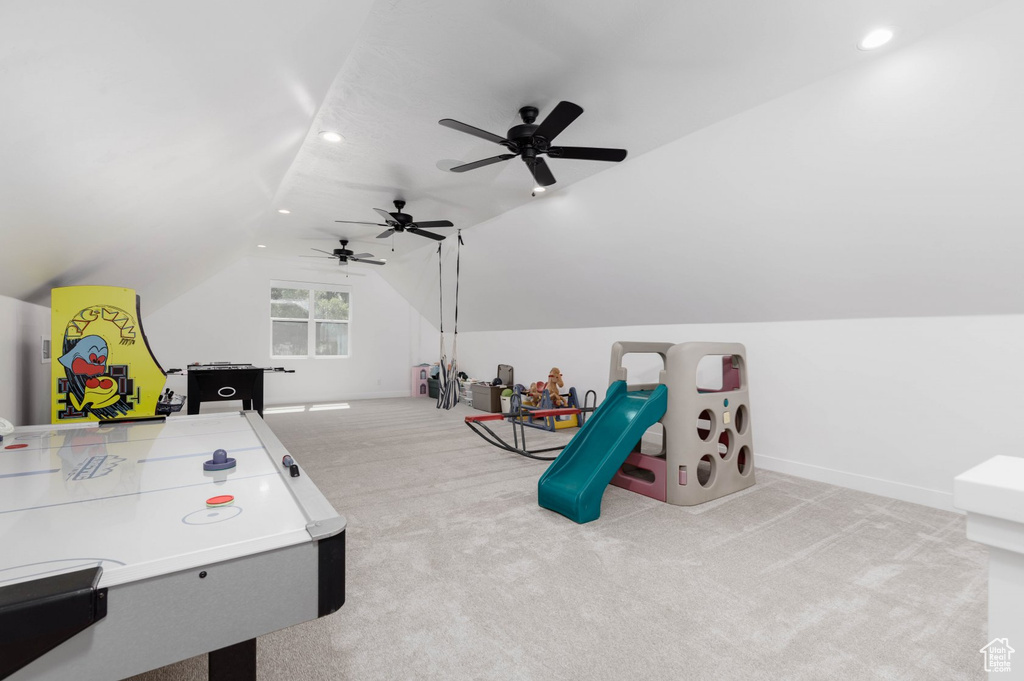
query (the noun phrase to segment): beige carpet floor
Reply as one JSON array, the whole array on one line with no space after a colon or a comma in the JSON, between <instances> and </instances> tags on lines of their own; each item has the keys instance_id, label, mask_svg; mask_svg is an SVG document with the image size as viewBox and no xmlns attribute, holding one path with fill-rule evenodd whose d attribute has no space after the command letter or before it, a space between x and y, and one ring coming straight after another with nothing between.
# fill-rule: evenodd
<instances>
[{"instance_id":1,"label":"beige carpet floor","mask_svg":"<svg viewBox=\"0 0 1024 681\"><path fill-rule=\"evenodd\" d=\"M267 415L267 422L348 522L347 603L334 615L259 638L258 669L262 680L338 680L459 679L627 681L710 679L919 679L928 681L984 678L979 650L986 642L987 550L966 540L963 516L758 469L757 486L724 499L694 508L675 507L613 487L605 492L600 519L583 527L536 505L536 482L546 466L488 446L461 422L470 409L436 410L431 400L411 398L352 402L348 410ZM135 681L205 679L204 656L134 677ZM531 445L571 436L530 430Z\"/></svg>"}]
</instances>

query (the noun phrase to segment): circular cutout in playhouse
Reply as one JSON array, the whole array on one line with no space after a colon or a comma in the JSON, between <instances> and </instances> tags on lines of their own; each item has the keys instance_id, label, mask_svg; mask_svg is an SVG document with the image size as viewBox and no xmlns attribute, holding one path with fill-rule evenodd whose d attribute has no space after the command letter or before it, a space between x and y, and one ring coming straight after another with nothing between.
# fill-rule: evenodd
<instances>
[{"instance_id":1,"label":"circular cutout in playhouse","mask_svg":"<svg viewBox=\"0 0 1024 681\"><path fill-rule=\"evenodd\" d=\"M736 409L734 417L735 426L738 433L742 435L746 434L749 422L748 414L746 405L739 405Z\"/></svg>"},{"instance_id":2,"label":"circular cutout in playhouse","mask_svg":"<svg viewBox=\"0 0 1024 681\"><path fill-rule=\"evenodd\" d=\"M742 475L748 475L752 469L751 462L751 451L748 446L744 445L739 451L736 459L738 472Z\"/></svg>"},{"instance_id":3,"label":"circular cutout in playhouse","mask_svg":"<svg viewBox=\"0 0 1024 681\"><path fill-rule=\"evenodd\" d=\"M714 414L711 410L705 409L699 414L697 422L697 433L701 440L706 441L710 441L712 435L716 429L716 423Z\"/></svg>"},{"instance_id":4,"label":"circular cutout in playhouse","mask_svg":"<svg viewBox=\"0 0 1024 681\"><path fill-rule=\"evenodd\" d=\"M714 481L717 470L717 458L709 454L704 454L698 462L697 475L698 483L703 487L709 487Z\"/></svg>"},{"instance_id":5,"label":"circular cutout in playhouse","mask_svg":"<svg viewBox=\"0 0 1024 681\"><path fill-rule=\"evenodd\" d=\"M727 459L732 452L732 441L733 443L732 432L730 429L725 429L721 434L718 440L718 450L719 454L722 459Z\"/></svg>"}]
</instances>

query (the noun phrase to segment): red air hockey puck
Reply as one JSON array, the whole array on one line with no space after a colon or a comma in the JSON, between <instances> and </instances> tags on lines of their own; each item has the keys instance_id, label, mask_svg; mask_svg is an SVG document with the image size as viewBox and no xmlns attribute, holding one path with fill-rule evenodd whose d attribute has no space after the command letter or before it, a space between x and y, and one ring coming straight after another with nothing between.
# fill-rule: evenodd
<instances>
[{"instance_id":1,"label":"red air hockey puck","mask_svg":"<svg viewBox=\"0 0 1024 681\"><path fill-rule=\"evenodd\" d=\"M207 507L215 507L226 506L232 504L234 500L234 495L219 495L207 499L206 503Z\"/></svg>"}]
</instances>

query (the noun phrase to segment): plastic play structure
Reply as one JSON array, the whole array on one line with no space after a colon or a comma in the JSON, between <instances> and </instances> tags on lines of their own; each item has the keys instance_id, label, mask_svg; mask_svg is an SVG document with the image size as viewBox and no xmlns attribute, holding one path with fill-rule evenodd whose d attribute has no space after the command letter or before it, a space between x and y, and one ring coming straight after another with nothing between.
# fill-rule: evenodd
<instances>
[{"instance_id":1,"label":"plastic play structure","mask_svg":"<svg viewBox=\"0 0 1024 681\"><path fill-rule=\"evenodd\" d=\"M598 519L604 490L609 483L675 505L689 506L707 502L752 486L755 482L746 357L742 344L693 342L678 344L638 342L620 342L613 344L609 387L606 397L538 481L538 501L541 507L553 510L580 524ZM624 355L632 353L652 353L660 356L664 367L656 384L627 385L627 372L621 363ZM643 435L658 422L663 425L662 452L655 454L640 453Z\"/></svg>"}]
</instances>

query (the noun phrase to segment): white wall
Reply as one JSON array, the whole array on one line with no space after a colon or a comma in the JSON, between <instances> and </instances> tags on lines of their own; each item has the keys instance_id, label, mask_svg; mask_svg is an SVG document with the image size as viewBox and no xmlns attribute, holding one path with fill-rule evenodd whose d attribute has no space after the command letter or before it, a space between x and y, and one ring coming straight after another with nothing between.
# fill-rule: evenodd
<instances>
[{"instance_id":1,"label":"white wall","mask_svg":"<svg viewBox=\"0 0 1024 681\"><path fill-rule=\"evenodd\" d=\"M142 316L152 350L164 368L185 368L188 363L225 361L295 369L295 374L270 374L266 376L266 404L304 403L363 398L408 396L410 389L410 367L421 362L435 361L435 354L423 354L421 347L430 345L431 326L373 270L353 267L352 276L346 277L336 265L329 268L310 267L271 258L242 258L158 310L149 313L142 299ZM271 280L337 284L351 287L350 357L342 359L271 359L270 350L269 292ZM186 392L186 378L169 376L167 386L177 392Z\"/></svg>"},{"instance_id":2,"label":"white wall","mask_svg":"<svg viewBox=\"0 0 1024 681\"><path fill-rule=\"evenodd\" d=\"M1019 265L1024 246L1024 167L1017 152L1024 146L1024 45L1019 29L1024 23L1024 2L1007 2L912 44L897 40L862 64L562 188L557 186L528 204L464 231L460 325L465 331L668 324L1024 313L1024 271ZM415 253L385 276L430 319L436 322L436 295L437 263L430 253Z\"/></svg>"},{"instance_id":3,"label":"white wall","mask_svg":"<svg viewBox=\"0 0 1024 681\"><path fill-rule=\"evenodd\" d=\"M745 343L748 355L756 466L950 510L953 477L997 454L1024 454L1024 433L1019 426L1024 409L1024 358L1020 352L1024 315L1007 316L890 319L701 325L680 325L472 333L460 334L460 366L474 377L491 378L498 362L514 365L517 383L543 380L552 366L560 367L568 384L582 392L593 388L602 400L608 379L611 346L614 341L732 341Z\"/></svg>"},{"instance_id":4,"label":"white wall","mask_svg":"<svg viewBox=\"0 0 1024 681\"><path fill-rule=\"evenodd\" d=\"M49 401L50 364L41 362L41 337L50 337L50 308L0 296L0 416L17 425L43 424L50 422Z\"/></svg>"}]
</instances>

